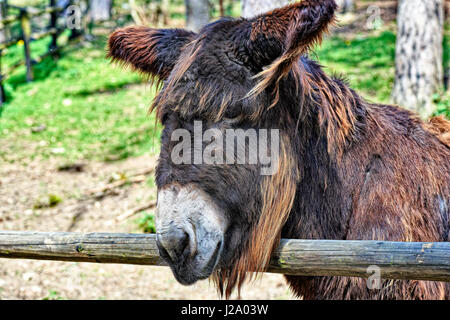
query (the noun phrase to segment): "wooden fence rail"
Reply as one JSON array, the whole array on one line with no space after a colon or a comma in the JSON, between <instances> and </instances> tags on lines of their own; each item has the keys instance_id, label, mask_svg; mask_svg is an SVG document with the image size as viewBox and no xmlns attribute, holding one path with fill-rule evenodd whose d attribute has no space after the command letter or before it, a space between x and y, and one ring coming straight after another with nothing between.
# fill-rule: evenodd
<instances>
[{"instance_id":1,"label":"wooden fence rail","mask_svg":"<svg viewBox=\"0 0 450 320\"><path fill-rule=\"evenodd\" d=\"M282 240L280 246L273 255L268 272L292 275L311 276L349 276L366 278L372 276L373 266L380 269L382 279L401 279L441 281L450 282L450 242L431 243L364 241L304 240ZM165 265L159 257L155 235L140 234L76 233L49 233L0 231L0 258L49 260L81 262L150 265Z\"/></svg>"}]
</instances>

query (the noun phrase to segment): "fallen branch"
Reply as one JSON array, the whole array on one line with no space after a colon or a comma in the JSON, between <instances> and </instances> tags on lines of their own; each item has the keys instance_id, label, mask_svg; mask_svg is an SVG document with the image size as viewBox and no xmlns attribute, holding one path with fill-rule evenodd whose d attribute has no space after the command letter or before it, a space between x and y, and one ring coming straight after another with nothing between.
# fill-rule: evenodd
<instances>
[{"instance_id":1,"label":"fallen branch","mask_svg":"<svg viewBox=\"0 0 450 320\"><path fill-rule=\"evenodd\" d=\"M134 184L141 183L146 181L148 175L153 174L154 170L155 170L153 165L152 167L136 173L125 179L121 179L108 184L105 186L88 191L82 198L81 196L80 202L92 200L92 198L99 200L103 198L108 195L114 194L118 194L117 189L124 186L128 184ZM148 205L135 209L124 214L116 218L115 221L118 222L123 221L132 216L146 210L150 209L154 207L153 203L148 204ZM70 225L66 231L71 231L76 225L80 217L88 210L83 206L80 211L78 206Z\"/></svg>"},{"instance_id":2,"label":"fallen branch","mask_svg":"<svg viewBox=\"0 0 450 320\"><path fill-rule=\"evenodd\" d=\"M134 209L130 210L127 212L119 216L114 220L117 222L121 222L126 220L130 218L135 215L147 210L150 210L155 208L157 204L156 200L154 200L154 201Z\"/></svg>"},{"instance_id":3,"label":"fallen branch","mask_svg":"<svg viewBox=\"0 0 450 320\"><path fill-rule=\"evenodd\" d=\"M273 255L268 272L292 275L311 276L349 276L366 278L374 274L367 269L372 266L379 267L382 279L401 279L443 281L450 282L450 242L430 243L368 241L301 240L282 240L280 245ZM0 231L0 258L9 258L83 262L133 264L140 265L165 265L159 257L155 235L137 234L107 234L93 233L89 234L73 233L45 233Z\"/></svg>"},{"instance_id":4,"label":"fallen branch","mask_svg":"<svg viewBox=\"0 0 450 320\"><path fill-rule=\"evenodd\" d=\"M104 186L98 188L92 189L86 193L85 198L89 198L93 197L97 198L101 198L118 188L122 187L129 184L135 184L142 183L146 181L148 175L153 174L155 168L151 168L135 174L129 177L112 182Z\"/></svg>"},{"instance_id":5,"label":"fallen branch","mask_svg":"<svg viewBox=\"0 0 450 320\"><path fill-rule=\"evenodd\" d=\"M88 192L88 196L93 197L99 198L110 192L115 189L119 188L125 185L130 184L142 183L146 180L146 176L136 176L138 177L126 178L128 179L123 179L107 184L106 186L95 189L92 190Z\"/></svg>"}]
</instances>

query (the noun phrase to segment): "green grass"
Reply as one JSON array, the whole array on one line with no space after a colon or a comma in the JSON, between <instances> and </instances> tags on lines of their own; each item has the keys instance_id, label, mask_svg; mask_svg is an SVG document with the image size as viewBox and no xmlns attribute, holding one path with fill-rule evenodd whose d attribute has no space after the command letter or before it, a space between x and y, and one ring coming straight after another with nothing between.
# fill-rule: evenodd
<instances>
[{"instance_id":1,"label":"green grass","mask_svg":"<svg viewBox=\"0 0 450 320\"><path fill-rule=\"evenodd\" d=\"M55 290L50 290L47 296L42 299L43 300L66 300L66 298L60 296L60 294Z\"/></svg>"},{"instance_id":2,"label":"green grass","mask_svg":"<svg viewBox=\"0 0 450 320\"><path fill-rule=\"evenodd\" d=\"M391 98L391 92L394 84L395 68L395 55L396 37L394 33L390 31L386 31L377 36L357 35L353 40L347 40L337 37L333 37L326 39L320 47L315 52L315 58L319 60L329 74L335 73L344 76L349 82L352 88L359 92L363 97L372 102L383 103L392 103ZM443 114L450 118L450 91L437 93L433 97L436 107L435 115ZM450 44L450 33L447 31L444 40L444 65L447 69L450 64L450 56L449 52ZM450 30L447 26L446 31Z\"/></svg>"},{"instance_id":3,"label":"green grass","mask_svg":"<svg viewBox=\"0 0 450 320\"><path fill-rule=\"evenodd\" d=\"M155 220L154 214L145 212L141 216L136 222L142 232L147 233L156 233Z\"/></svg>"},{"instance_id":4,"label":"green grass","mask_svg":"<svg viewBox=\"0 0 450 320\"><path fill-rule=\"evenodd\" d=\"M394 82L395 68L395 53L396 37L393 32L387 31L377 36L360 35L351 40L345 40L337 37L333 37L326 40L321 47L316 50L316 54L321 64L326 67L327 73L335 73L343 75L350 83L352 88L359 92L367 99L373 102L391 103L390 97ZM444 92L440 94L438 92L433 98L437 105L437 114L441 113L449 116L450 100L449 92ZM444 43L444 65L449 67L449 55L448 51L450 39L450 35L447 34Z\"/></svg>"},{"instance_id":5,"label":"green grass","mask_svg":"<svg viewBox=\"0 0 450 320\"><path fill-rule=\"evenodd\" d=\"M105 38L100 38L88 46L77 48L72 47L62 52L61 59L48 58L34 66L35 81L27 83L25 79L25 68L20 68L6 83L8 102L0 110L0 157L11 160L40 155L45 158L52 156L65 158L69 160L83 159L116 160L149 152L156 152L156 143L159 139L154 117L148 114L148 108L155 93L151 86L142 84L141 77L111 64L105 58ZM48 40L34 43L35 48L34 53L38 54L48 46ZM11 48L3 61L12 61L21 47ZM32 128L45 125L45 130L33 134Z\"/></svg>"},{"instance_id":6,"label":"green grass","mask_svg":"<svg viewBox=\"0 0 450 320\"><path fill-rule=\"evenodd\" d=\"M371 37L363 36L358 36L351 40L346 40L336 37L330 38L323 42L322 46L315 51L320 62L325 68L326 72L330 74L336 73L345 77L350 83L352 87L366 98L372 101L388 103L389 101L394 80L395 68L395 46L396 36L391 32L385 32L380 35Z\"/></svg>"}]
</instances>

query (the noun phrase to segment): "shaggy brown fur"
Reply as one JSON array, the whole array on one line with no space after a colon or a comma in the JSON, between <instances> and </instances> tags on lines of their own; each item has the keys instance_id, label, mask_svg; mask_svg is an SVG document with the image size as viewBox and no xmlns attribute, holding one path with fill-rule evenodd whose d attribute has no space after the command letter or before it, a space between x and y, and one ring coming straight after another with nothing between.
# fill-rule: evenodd
<instances>
[{"instance_id":1,"label":"shaggy brown fur","mask_svg":"<svg viewBox=\"0 0 450 320\"><path fill-rule=\"evenodd\" d=\"M450 137L450 123L441 117L424 124L415 114L394 106L371 104L365 101L342 80L326 75L318 64L305 56L308 49L319 40L334 20L335 0L304 0L294 4L251 19L222 19L205 27L199 34L178 30L159 30L139 28L126 28L112 33L109 44L109 54L113 59L160 78L165 83L153 104L164 127L159 165L157 169L157 184L160 189L172 184L195 185L209 194L231 224L225 235L225 249L214 277L220 291L228 297L236 287L240 288L249 270L263 272L280 237L303 239L377 240L433 242L450 240ZM180 128L192 131L193 120L202 120L205 128L280 129L281 137L279 172L271 177L260 176L260 165L174 165L170 157L174 144L170 138L173 131ZM364 279L341 277L300 277L286 276L294 293L307 299L450 299L450 284L420 281L385 281L381 290L369 290Z\"/></svg>"}]
</instances>

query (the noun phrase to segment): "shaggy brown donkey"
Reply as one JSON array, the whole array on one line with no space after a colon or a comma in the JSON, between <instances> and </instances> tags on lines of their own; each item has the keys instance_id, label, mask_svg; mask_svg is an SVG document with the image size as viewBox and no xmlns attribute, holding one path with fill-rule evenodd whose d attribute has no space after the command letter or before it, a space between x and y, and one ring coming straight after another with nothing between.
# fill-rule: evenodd
<instances>
[{"instance_id":1,"label":"shaggy brown donkey","mask_svg":"<svg viewBox=\"0 0 450 320\"><path fill-rule=\"evenodd\" d=\"M164 127L159 164L157 168L158 204L157 227L160 252L170 265L178 281L186 285L213 276L219 290L227 296L244 282L247 270L264 271L274 248L278 245L280 238L415 241L434 242L449 241L450 161L450 124L441 117L425 124L415 114L395 106L371 104L365 101L342 80L325 74L318 63L307 58L309 48L320 41L323 34L333 22L336 5L334 0L305 0L248 20L225 18L206 26L197 34L182 30L158 30L141 27L131 27L118 30L111 35L108 48L110 57L160 80L162 88L153 105ZM178 150L179 133L195 135L195 121L201 121L203 134L210 129L226 134L232 129L260 133L262 128L279 132L277 171L271 175L262 174L263 162L239 164L222 163L186 162L173 161L174 153L191 160L193 155L184 149ZM287 280L295 294L306 299L450 299L450 284L419 281L385 281L381 289L369 290L364 279L344 277L300 277L286 276ZM245 148L250 151L250 137L244 136ZM207 144L201 140L192 142L201 148ZM215 150L220 152L223 145L218 144Z\"/></svg>"}]
</instances>

